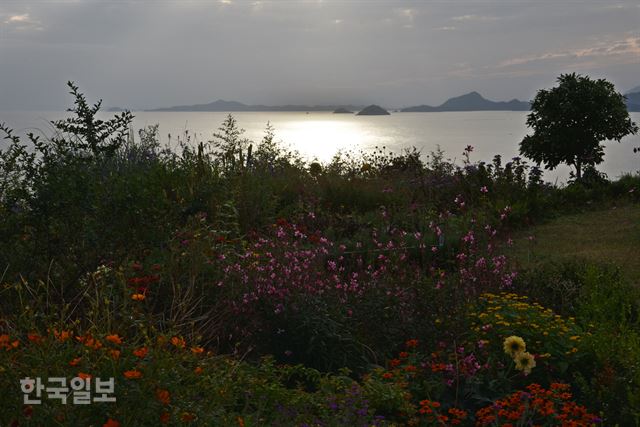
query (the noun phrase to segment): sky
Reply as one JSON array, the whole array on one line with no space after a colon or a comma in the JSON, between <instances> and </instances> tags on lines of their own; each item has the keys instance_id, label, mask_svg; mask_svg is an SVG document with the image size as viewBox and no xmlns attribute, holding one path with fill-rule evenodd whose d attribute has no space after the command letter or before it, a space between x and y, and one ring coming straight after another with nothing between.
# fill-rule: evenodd
<instances>
[{"instance_id":1,"label":"sky","mask_svg":"<svg viewBox=\"0 0 640 427\"><path fill-rule=\"evenodd\" d=\"M72 79L90 99L103 98L104 105L140 109L211 102L217 99L234 100L250 104L364 104L375 103L391 108L423 104L437 105L449 98L475 90L491 100L532 99L538 89L553 86L559 73L574 72L612 81L621 93L640 85L640 1L489 0L461 1L359 1L127 0L0 0L0 110L62 109L71 102L65 83Z\"/></svg>"}]
</instances>

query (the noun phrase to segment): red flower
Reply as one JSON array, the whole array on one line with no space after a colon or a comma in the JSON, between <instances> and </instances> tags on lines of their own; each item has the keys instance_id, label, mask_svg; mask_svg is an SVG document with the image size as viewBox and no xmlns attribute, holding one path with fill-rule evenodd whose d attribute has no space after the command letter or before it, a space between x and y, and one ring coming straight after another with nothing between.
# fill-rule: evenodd
<instances>
[{"instance_id":1,"label":"red flower","mask_svg":"<svg viewBox=\"0 0 640 427\"><path fill-rule=\"evenodd\" d=\"M103 424L103 427L120 427L120 423L117 421L110 418L109 418L106 423Z\"/></svg>"},{"instance_id":2,"label":"red flower","mask_svg":"<svg viewBox=\"0 0 640 427\"><path fill-rule=\"evenodd\" d=\"M418 343L418 340L416 339L407 340L405 344L407 348L413 348L417 347Z\"/></svg>"}]
</instances>

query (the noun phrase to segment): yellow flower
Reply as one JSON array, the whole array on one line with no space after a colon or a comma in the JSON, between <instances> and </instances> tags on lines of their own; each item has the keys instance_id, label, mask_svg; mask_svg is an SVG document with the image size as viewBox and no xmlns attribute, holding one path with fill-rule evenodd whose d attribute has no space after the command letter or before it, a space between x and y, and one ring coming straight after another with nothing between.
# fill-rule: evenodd
<instances>
[{"instance_id":1,"label":"yellow flower","mask_svg":"<svg viewBox=\"0 0 640 427\"><path fill-rule=\"evenodd\" d=\"M511 336L506 338L504 342L503 346L505 353L513 357L515 355L526 350L526 345L524 341L521 337L515 336Z\"/></svg>"},{"instance_id":2,"label":"yellow flower","mask_svg":"<svg viewBox=\"0 0 640 427\"><path fill-rule=\"evenodd\" d=\"M142 301L145 299L145 295L140 293L136 293L131 296L131 298L132 300L137 301Z\"/></svg>"},{"instance_id":3,"label":"yellow flower","mask_svg":"<svg viewBox=\"0 0 640 427\"><path fill-rule=\"evenodd\" d=\"M518 353L514 356L514 360L516 365L516 369L522 371L526 375L530 374L531 370L536 366L536 364L534 356L527 352L522 352Z\"/></svg>"}]
</instances>

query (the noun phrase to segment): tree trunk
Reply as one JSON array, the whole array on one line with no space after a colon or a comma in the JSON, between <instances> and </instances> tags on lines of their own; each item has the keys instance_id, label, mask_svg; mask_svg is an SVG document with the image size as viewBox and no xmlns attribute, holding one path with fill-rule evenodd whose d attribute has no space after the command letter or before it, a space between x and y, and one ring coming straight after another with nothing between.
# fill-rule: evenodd
<instances>
[{"instance_id":1,"label":"tree trunk","mask_svg":"<svg viewBox=\"0 0 640 427\"><path fill-rule=\"evenodd\" d=\"M576 181L580 181L581 179L581 160L578 158L577 158L575 163L576 171Z\"/></svg>"}]
</instances>

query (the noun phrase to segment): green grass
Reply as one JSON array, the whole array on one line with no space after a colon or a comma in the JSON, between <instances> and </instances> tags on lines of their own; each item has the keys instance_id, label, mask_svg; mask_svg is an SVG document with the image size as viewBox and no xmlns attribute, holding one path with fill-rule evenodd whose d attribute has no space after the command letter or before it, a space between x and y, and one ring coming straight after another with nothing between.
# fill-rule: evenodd
<instances>
[{"instance_id":1,"label":"green grass","mask_svg":"<svg viewBox=\"0 0 640 427\"><path fill-rule=\"evenodd\" d=\"M529 267L547 261L577 258L600 262L611 262L620 267L622 273L635 283L640 285L640 205L628 205L560 217L545 223L520 232L514 238L513 253L521 266ZM529 241L528 236L535 236L534 241Z\"/></svg>"}]
</instances>

